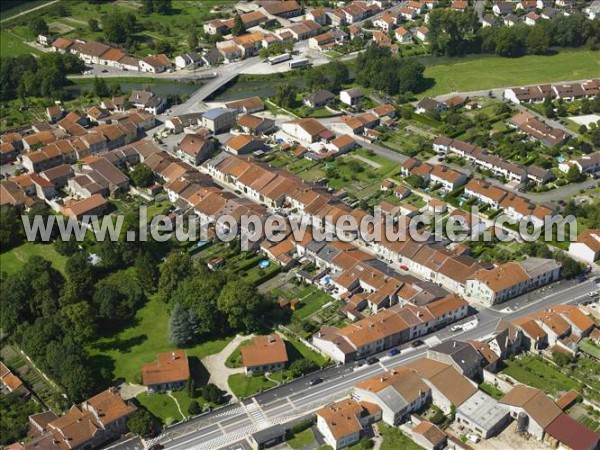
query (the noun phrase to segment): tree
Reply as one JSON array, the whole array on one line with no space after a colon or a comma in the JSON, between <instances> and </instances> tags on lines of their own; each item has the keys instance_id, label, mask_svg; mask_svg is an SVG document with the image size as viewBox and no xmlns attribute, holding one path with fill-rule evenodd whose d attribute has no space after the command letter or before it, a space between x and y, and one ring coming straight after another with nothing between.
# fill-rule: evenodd
<instances>
[{"instance_id":1,"label":"tree","mask_svg":"<svg viewBox=\"0 0 600 450\"><path fill-rule=\"evenodd\" d=\"M158 286L158 291L163 301L168 302L170 299L172 294L176 289L179 283L191 275L193 272L194 265L192 260L188 253L180 252L173 252L167 256L166 261L161 265L160 276Z\"/></svg>"},{"instance_id":2,"label":"tree","mask_svg":"<svg viewBox=\"0 0 600 450\"><path fill-rule=\"evenodd\" d=\"M293 108L296 103L296 96L298 92L298 88L294 85L288 82L278 85L274 99L276 103L280 106L284 108Z\"/></svg>"},{"instance_id":3,"label":"tree","mask_svg":"<svg viewBox=\"0 0 600 450\"><path fill-rule=\"evenodd\" d=\"M423 187L425 183L423 177L422 177L418 175L410 175L405 178L405 180L411 187L416 188L421 188Z\"/></svg>"},{"instance_id":4,"label":"tree","mask_svg":"<svg viewBox=\"0 0 600 450\"><path fill-rule=\"evenodd\" d=\"M213 332L218 331L223 321L218 309L217 308L217 299L222 288L223 284L221 279L217 274L212 274L206 270L202 274L198 269L193 275L180 282L171 296L171 303L182 305L195 315L196 332L201 335Z\"/></svg>"},{"instance_id":5,"label":"tree","mask_svg":"<svg viewBox=\"0 0 600 450\"><path fill-rule=\"evenodd\" d=\"M237 15L234 18L234 25L232 29L232 34L235 36L239 36L245 33L246 31L245 27L241 18L239 14L235 14Z\"/></svg>"},{"instance_id":6,"label":"tree","mask_svg":"<svg viewBox=\"0 0 600 450\"><path fill-rule=\"evenodd\" d=\"M135 165L130 174L131 179L137 187L145 188L151 186L154 182L154 174L150 168L144 164L139 164Z\"/></svg>"},{"instance_id":7,"label":"tree","mask_svg":"<svg viewBox=\"0 0 600 450\"><path fill-rule=\"evenodd\" d=\"M296 360L292 362L289 369L293 372L293 376L295 377L309 373L315 371L320 367L313 361L305 358L301 358Z\"/></svg>"},{"instance_id":8,"label":"tree","mask_svg":"<svg viewBox=\"0 0 600 450\"><path fill-rule=\"evenodd\" d=\"M90 306L85 300L80 302L64 306L61 311L66 323L66 328L70 331L68 332L82 343L89 342L95 334L96 330L94 319L95 315Z\"/></svg>"},{"instance_id":9,"label":"tree","mask_svg":"<svg viewBox=\"0 0 600 450\"><path fill-rule=\"evenodd\" d=\"M576 261L572 258L568 256L563 252L557 252L555 256L558 261L562 264L561 271L562 276L567 279L571 279L576 277L583 273L584 269L584 265Z\"/></svg>"},{"instance_id":10,"label":"tree","mask_svg":"<svg viewBox=\"0 0 600 450\"><path fill-rule=\"evenodd\" d=\"M99 316L106 319L113 319L119 316L119 310L121 302L124 298L117 288L111 285L107 285L96 289L93 296L93 303Z\"/></svg>"},{"instance_id":11,"label":"tree","mask_svg":"<svg viewBox=\"0 0 600 450\"><path fill-rule=\"evenodd\" d=\"M168 338L172 344L178 347L185 347L191 345L195 340L197 334L196 329L195 317L190 311L178 303L176 303L172 311L169 323Z\"/></svg>"},{"instance_id":12,"label":"tree","mask_svg":"<svg viewBox=\"0 0 600 450\"><path fill-rule=\"evenodd\" d=\"M67 289L65 293L68 302L78 301L82 298L86 298L92 290L93 280L94 276L92 267L87 258L86 252L77 252L67 260L65 267L65 272L67 276Z\"/></svg>"},{"instance_id":13,"label":"tree","mask_svg":"<svg viewBox=\"0 0 600 450\"><path fill-rule=\"evenodd\" d=\"M571 165L566 175L566 178L569 183L575 183L581 181L582 175L579 169L576 165Z\"/></svg>"},{"instance_id":14,"label":"tree","mask_svg":"<svg viewBox=\"0 0 600 450\"><path fill-rule=\"evenodd\" d=\"M591 140L594 146L599 147L600 147L600 127L596 127L591 133Z\"/></svg>"},{"instance_id":15,"label":"tree","mask_svg":"<svg viewBox=\"0 0 600 450\"><path fill-rule=\"evenodd\" d=\"M172 6L172 0L142 0L142 11L146 14L150 14L154 12L161 14L166 14L171 12Z\"/></svg>"},{"instance_id":16,"label":"tree","mask_svg":"<svg viewBox=\"0 0 600 450\"><path fill-rule=\"evenodd\" d=\"M100 78L96 76L94 78L93 91L94 95L101 98L109 96L110 92L110 91L106 82L104 78Z\"/></svg>"},{"instance_id":17,"label":"tree","mask_svg":"<svg viewBox=\"0 0 600 450\"><path fill-rule=\"evenodd\" d=\"M188 413L193 416L200 414L202 410L201 409L199 404L197 401L193 400L190 404L188 408Z\"/></svg>"},{"instance_id":18,"label":"tree","mask_svg":"<svg viewBox=\"0 0 600 450\"><path fill-rule=\"evenodd\" d=\"M574 361L574 358L570 355L560 351L555 351L553 352L552 353L552 358L555 363L559 366L564 367L570 364Z\"/></svg>"},{"instance_id":19,"label":"tree","mask_svg":"<svg viewBox=\"0 0 600 450\"><path fill-rule=\"evenodd\" d=\"M550 38L547 31L546 27L542 25L533 26L527 36L526 43L527 48L530 53L537 54L546 54L550 46Z\"/></svg>"},{"instance_id":20,"label":"tree","mask_svg":"<svg viewBox=\"0 0 600 450\"><path fill-rule=\"evenodd\" d=\"M9 204L0 206L0 245L2 251L6 251L22 243L23 237L23 228L20 214L17 208Z\"/></svg>"},{"instance_id":21,"label":"tree","mask_svg":"<svg viewBox=\"0 0 600 450\"><path fill-rule=\"evenodd\" d=\"M554 110L554 107L551 95L548 95L544 100L543 104L544 112L545 116L549 118L553 118L557 116Z\"/></svg>"},{"instance_id":22,"label":"tree","mask_svg":"<svg viewBox=\"0 0 600 450\"><path fill-rule=\"evenodd\" d=\"M349 72L348 67L344 63L340 61L335 60L327 65L326 68L327 72L326 76L329 80L329 88L335 90L341 89L343 85L349 80Z\"/></svg>"},{"instance_id":23,"label":"tree","mask_svg":"<svg viewBox=\"0 0 600 450\"><path fill-rule=\"evenodd\" d=\"M241 329L245 331L254 331L257 327L259 316L265 306L265 300L259 293L253 285L243 280L234 280L226 284L221 291L217 302L218 308L226 317L230 327L236 329Z\"/></svg>"},{"instance_id":24,"label":"tree","mask_svg":"<svg viewBox=\"0 0 600 450\"><path fill-rule=\"evenodd\" d=\"M99 22L97 19L92 17L88 21L88 26L91 32L96 32L100 31Z\"/></svg>"},{"instance_id":25,"label":"tree","mask_svg":"<svg viewBox=\"0 0 600 450\"><path fill-rule=\"evenodd\" d=\"M151 413L144 409L137 409L127 421L127 427L129 431L142 437L152 434L154 432L158 431L160 427L159 422Z\"/></svg>"},{"instance_id":26,"label":"tree","mask_svg":"<svg viewBox=\"0 0 600 450\"><path fill-rule=\"evenodd\" d=\"M35 36L48 34L49 30L48 26L44 19L40 16L36 16L31 18L29 22L29 28L32 34Z\"/></svg>"},{"instance_id":27,"label":"tree","mask_svg":"<svg viewBox=\"0 0 600 450\"><path fill-rule=\"evenodd\" d=\"M60 254L64 256L71 256L76 253L79 249L79 243L71 236L69 240L64 240L59 238L54 240L54 247L56 251Z\"/></svg>"},{"instance_id":28,"label":"tree","mask_svg":"<svg viewBox=\"0 0 600 450\"><path fill-rule=\"evenodd\" d=\"M199 42L198 39L198 35L196 26L195 21L191 26L187 36L187 44L190 51L195 51L198 47Z\"/></svg>"},{"instance_id":29,"label":"tree","mask_svg":"<svg viewBox=\"0 0 600 450\"><path fill-rule=\"evenodd\" d=\"M224 393L222 390L212 383L209 383L203 387L202 392L202 397L206 400L214 404L219 404L223 403L224 399L223 400Z\"/></svg>"},{"instance_id":30,"label":"tree","mask_svg":"<svg viewBox=\"0 0 600 450\"><path fill-rule=\"evenodd\" d=\"M155 262L150 253L146 251L142 251L136 256L135 264L136 276L141 286L148 292L152 293L156 291L156 286L158 278L158 270Z\"/></svg>"},{"instance_id":31,"label":"tree","mask_svg":"<svg viewBox=\"0 0 600 450\"><path fill-rule=\"evenodd\" d=\"M136 16L132 13L124 13L118 10L112 10L102 18L102 27L105 39L110 42L119 43L131 42L133 38L133 33L135 32L136 22Z\"/></svg>"},{"instance_id":32,"label":"tree","mask_svg":"<svg viewBox=\"0 0 600 450\"><path fill-rule=\"evenodd\" d=\"M104 240L97 243L96 248L96 252L101 260L102 267L110 269L115 269L121 266L123 262L121 258L119 243L111 240L106 237Z\"/></svg>"}]
</instances>

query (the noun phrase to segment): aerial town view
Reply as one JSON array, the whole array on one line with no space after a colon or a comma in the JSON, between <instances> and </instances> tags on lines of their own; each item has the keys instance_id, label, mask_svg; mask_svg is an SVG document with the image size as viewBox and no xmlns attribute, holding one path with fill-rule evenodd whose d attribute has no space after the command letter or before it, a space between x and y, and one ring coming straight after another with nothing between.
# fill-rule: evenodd
<instances>
[{"instance_id":1,"label":"aerial town view","mask_svg":"<svg viewBox=\"0 0 600 450\"><path fill-rule=\"evenodd\" d=\"M367 450L600 450L600 0L1 0L0 9L0 450L259 450Z\"/></svg>"}]
</instances>

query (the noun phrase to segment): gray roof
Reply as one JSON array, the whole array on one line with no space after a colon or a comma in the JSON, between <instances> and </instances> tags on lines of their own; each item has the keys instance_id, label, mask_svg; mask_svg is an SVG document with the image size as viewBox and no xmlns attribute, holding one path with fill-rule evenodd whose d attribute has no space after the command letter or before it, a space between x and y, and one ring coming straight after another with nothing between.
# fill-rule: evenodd
<instances>
[{"instance_id":1,"label":"gray roof","mask_svg":"<svg viewBox=\"0 0 600 450\"><path fill-rule=\"evenodd\" d=\"M483 430L490 430L505 419L509 413L509 408L506 406L497 402L496 400L480 391L478 391L457 408L457 413L463 415L479 428Z\"/></svg>"},{"instance_id":2,"label":"gray roof","mask_svg":"<svg viewBox=\"0 0 600 450\"><path fill-rule=\"evenodd\" d=\"M430 351L450 356L457 366L464 372L469 372L472 367L478 366L480 367L483 359L480 353L468 343L454 340L448 340L430 349Z\"/></svg>"},{"instance_id":3,"label":"gray roof","mask_svg":"<svg viewBox=\"0 0 600 450\"><path fill-rule=\"evenodd\" d=\"M529 257L522 262L521 261L521 266L530 277L534 278L547 272L552 271L561 267L557 261L553 259L548 259L532 257Z\"/></svg>"},{"instance_id":4,"label":"gray roof","mask_svg":"<svg viewBox=\"0 0 600 450\"><path fill-rule=\"evenodd\" d=\"M307 95L306 99L312 103L314 104L329 100L331 100L335 99L335 98L334 94L327 90L319 90Z\"/></svg>"},{"instance_id":5,"label":"gray roof","mask_svg":"<svg viewBox=\"0 0 600 450\"><path fill-rule=\"evenodd\" d=\"M340 253L341 253L341 250L337 249L328 243L317 253L317 257L329 263Z\"/></svg>"},{"instance_id":6,"label":"gray roof","mask_svg":"<svg viewBox=\"0 0 600 450\"><path fill-rule=\"evenodd\" d=\"M393 386L388 386L376 393L377 397L394 412L402 411L409 404L399 393Z\"/></svg>"},{"instance_id":7,"label":"gray roof","mask_svg":"<svg viewBox=\"0 0 600 450\"><path fill-rule=\"evenodd\" d=\"M281 425L277 424L270 427L256 432L252 434L252 438L259 444L265 443L271 440L282 436L286 434L286 429Z\"/></svg>"},{"instance_id":8,"label":"gray roof","mask_svg":"<svg viewBox=\"0 0 600 450\"><path fill-rule=\"evenodd\" d=\"M235 111L234 109L224 108L215 108L208 111L203 114L203 118L205 118L209 120L214 120L226 114L234 113Z\"/></svg>"},{"instance_id":9,"label":"gray roof","mask_svg":"<svg viewBox=\"0 0 600 450\"><path fill-rule=\"evenodd\" d=\"M346 92L350 97L359 97L364 96L364 94L362 90L358 88L351 88L344 91L342 92Z\"/></svg>"}]
</instances>

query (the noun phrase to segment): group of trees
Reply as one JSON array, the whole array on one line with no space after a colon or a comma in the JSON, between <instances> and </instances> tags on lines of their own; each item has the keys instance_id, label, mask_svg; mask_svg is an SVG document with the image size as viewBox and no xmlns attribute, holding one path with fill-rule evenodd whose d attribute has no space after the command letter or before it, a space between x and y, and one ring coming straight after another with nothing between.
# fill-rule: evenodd
<instances>
[{"instance_id":1,"label":"group of trees","mask_svg":"<svg viewBox=\"0 0 600 450\"><path fill-rule=\"evenodd\" d=\"M600 36L600 24L596 21L588 20L583 14L574 14L570 16L561 16L549 21L542 21L534 26L520 24L510 27L481 27L475 12L466 13L454 11L449 9L440 8L432 10L429 17L430 41L430 48L434 55L459 56L471 53L490 53L506 57L514 57L526 54L545 54L553 47L578 47L586 45L594 49L598 48Z\"/></svg>"},{"instance_id":2,"label":"group of trees","mask_svg":"<svg viewBox=\"0 0 600 450\"><path fill-rule=\"evenodd\" d=\"M0 100L7 101L18 97L23 98L31 96L41 96L54 99L61 98L64 94L63 88L68 84L67 75L82 72L85 68L83 61L73 54L45 53L37 58L30 54L0 58Z\"/></svg>"},{"instance_id":3,"label":"group of trees","mask_svg":"<svg viewBox=\"0 0 600 450\"><path fill-rule=\"evenodd\" d=\"M131 12L124 12L116 9L102 17L102 28L105 40L113 43L131 45L133 41L135 33L137 29L137 22L136 15Z\"/></svg>"},{"instance_id":4,"label":"group of trees","mask_svg":"<svg viewBox=\"0 0 600 450\"><path fill-rule=\"evenodd\" d=\"M58 252L67 257L64 276L51 266L49 261L33 255L20 270L8 276L2 275L2 289L0 293L0 325L4 333L20 346L35 362L43 370L61 386L72 401L79 401L96 392L110 382L112 375L108 369L96 370L86 349L86 345L98 338L99 330L131 319L145 298L145 292L153 292L158 276L157 263L142 243L114 242L107 240L93 244L92 250L102 259L95 267L88 260L89 250L82 248L82 244L74 240L65 242L57 239L53 245ZM22 242L22 228L18 211L11 207L2 207L0 234L3 251ZM125 231L132 228L135 217L125 221ZM121 269L134 266L125 273Z\"/></svg>"},{"instance_id":5,"label":"group of trees","mask_svg":"<svg viewBox=\"0 0 600 450\"><path fill-rule=\"evenodd\" d=\"M384 92L391 95L419 92L424 89L424 66L416 60L411 58L399 58L392 55L389 48L382 47L371 45L362 53L356 58L356 72L355 77L357 84Z\"/></svg>"},{"instance_id":6,"label":"group of trees","mask_svg":"<svg viewBox=\"0 0 600 450\"><path fill-rule=\"evenodd\" d=\"M169 339L173 345L184 347L189 346L196 342L199 338L220 333L230 329L241 330L245 332L257 331L262 314L269 308L270 304L256 289L253 285L233 275L229 277L220 272L211 272L204 264L196 264L187 253L175 252L168 256L161 268L158 286L158 293L171 309L171 316L169 324Z\"/></svg>"},{"instance_id":7,"label":"group of trees","mask_svg":"<svg viewBox=\"0 0 600 450\"><path fill-rule=\"evenodd\" d=\"M167 14L171 12L172 8L172 0L142 0L142 12L146 14L156 13L163 14Z\"/></svg>"},{"instance_id":8,"label":"group of trees","mask_svg":"<svg viewBox=\"0 0 600 450\"><path fill-rule=\"evenodd\" d=\"M338 91L342 89L343 85L349 81L350 77L348 67L340 61L334 61L326 65L314 68L307 73L305 78L308 88L312 91L320 89L326 89L334 91Z\"/></svg>"}]
</instances>

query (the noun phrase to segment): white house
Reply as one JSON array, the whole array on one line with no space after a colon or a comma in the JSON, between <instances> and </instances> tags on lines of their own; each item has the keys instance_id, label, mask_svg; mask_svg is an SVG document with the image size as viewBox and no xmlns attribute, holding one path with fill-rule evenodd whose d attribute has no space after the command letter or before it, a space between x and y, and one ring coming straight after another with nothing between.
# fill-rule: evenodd
<instances>
[{"instance_id":1,"label":"white house","mask_svg":"<svg viewBox=\"0 0 600 450\"><path fill-rule=\"evenodd\" d=\"M576 241L571 243L569 247L569 253L576 258L580 259L592 264L600 258L600 229L589 229L583 231L578 237Z\"/></svg>"}]
</instances>

